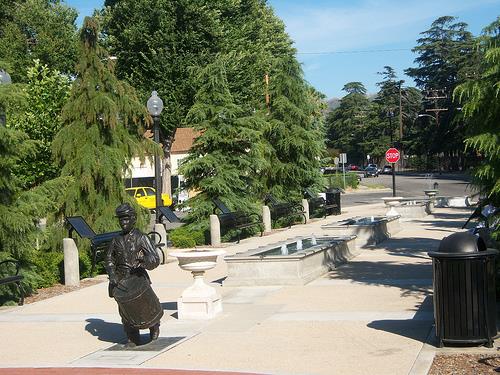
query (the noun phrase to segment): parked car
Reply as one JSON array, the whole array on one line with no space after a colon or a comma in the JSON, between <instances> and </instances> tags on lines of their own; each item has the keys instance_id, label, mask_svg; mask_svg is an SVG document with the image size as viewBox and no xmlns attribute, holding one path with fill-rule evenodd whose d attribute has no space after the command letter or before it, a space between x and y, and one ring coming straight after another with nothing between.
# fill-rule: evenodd
<instances>
[{"instance_id":1,"label":"parked car","mask_svg":"<svg viewBox=\"0 0 500 375\"><path fill-rule=\"evenodd\" d=\"M156 209L156 193L154 188L150 187L132 187L130 188L126 188L125 190L128 194L136 199L137 203L143 207L150 209ZM161 194L162 201L164 206L172 206L172 201L171 197L167 194Z\"/></svg>"},{"instance_id":2,"label":"parked car","mask_svg":"<svg viewBox=\"0 0 500 375\"><path fill-rule=\"evenodd\" d=\"M392 166L390 165L385 165L382 170L381 173L384 174L392 174Z\"/></svg>"},{"instance_id":3,"label":"parked car","mask_svg":"<svg viewBox=\"0 0 500 375\"><path fill-rule=\"evenodd\" d=\"M372 166L368 166L364 171L364 177L377 177L379 176L379 172L377 168Z\"/></svg>"},{"instance_id":4,"label":"parked car","mask_svg":"<svg viewBox=\"0 0 500 375\"><path fill-rule=\"evenodd\" d=\"M350 164L348 169L352 171L356 171L360 169L359 168L357 165Z\"/></svg>"}]
</instances>

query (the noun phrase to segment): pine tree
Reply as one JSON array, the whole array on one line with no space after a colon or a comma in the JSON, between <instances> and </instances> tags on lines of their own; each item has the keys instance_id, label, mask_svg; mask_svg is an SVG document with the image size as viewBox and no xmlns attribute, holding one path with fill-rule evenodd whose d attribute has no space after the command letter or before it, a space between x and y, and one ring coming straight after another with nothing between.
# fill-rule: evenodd
<instances>
[{"instance_id":1,"label":"pine tree","mask_svg":"<svg viewBox=\"0 0 500 375\"><path fill-rule=\"evenodd\" d=\"M270 77L270 91L271 103L267 126L264 131L264 135L272 151L268 157L268 167L262 174L264 192L270 192L282 199L299 200L304 189L318 184L321 178L319 168L319 160L325 148L323 143L324 137L321 132L322 124L319 120L322 116L317 106L316 93L311 90L303 78L303 74L299 64L292 55L276 59Z\"/></svg>"},{"instance_id":2,"label":"pine tree","mask_svg":"<svg viewBox=\"0 0 500 375\"><path fill-rule=\"evenodd\" d=\"M197 76L200 83L200 88L196 95L194 104L188 114L188 121L195 126L200 135L195 141L188 157L181 167L180 173L186 177L186 187L199 193L189 200L188 204L191 208L189 216L190 221L199 222L205 220L213 211L212 198L218 198L225 202L231 209L240 210L249 212L256 209L255 185L258 178L257 174L262 165L261 138L262 121L258 114L248 113L240 106L234 103L233 98L228 88L225 68L224 57L219 57L216 61L201 69Z\"/></svg>"},{"instance_id":3,"label":"pine tree","mask_svg":"<svg viewBox=\"0 0 500 375\"><path fill-rule=\"evenodd\" d=\"M479 187L481 192L488 197L489 201L496 206L500 206L500 103L499 99L500 93L500 17L484 29L483 34L478 40L478 49L483 57L482 62L478 69L478 77L458 86L453 94L463 103L463 112L467 128L466 146L474 150L481 155L482 161L474 173L474 183Z\"/></svg>"},{"instance_id":4,"label":"pine tree","mask_svg":"<svg viewBox=\"0 0 500 375\"><path fill-rule=\"evenodd\" d=\"M6 127L0 127L0 152L2 156L0 160L0 261L7 259L14 259L20 262L24 277L23 288L28 293L33 289L46 284L43 275L43 269L37 266L45 261L46 255L40 248L47 240L47 233L41 230L38 225L39 220L58 210L58 199L72 180L68 178L58 178L44 183L30 190L21 190L22 180L15 173L23 159L34 154L36 145L22 132ZM12 290L7 287L0 287L0 305L6 302L12 303L13 298Z\"/></svg>"},{"instance_id":5,"label":"pine tree","mask_svg":"<svg viewBox=\"0 0 500 375\"><path fill-rule=\"evenodd\" d=\"M124 191L123 174L133 155L144 155L145 147L152 148L152 143L144 138L142 126L149 117L144 104L139 102L132 87L116 78L113 72L113 63L99 44L98 35L98 26L93 18L86 17L80 33L80 58L76 69L77 73L68 102L63 109L62 120L64 125L53 140L53 149L56 159L62 168L61 172L63 176L73 176L74 183L65 195L62 213L68 216L77 214L82 215L96 232L105 232L118 226L113 212L119 204L130 199Z\"/></svg>"},{"instance_id":6,"label":"pine tree","mask_svg":"<svg viewBox=\"0 0 500 375\"><path fill-rule=\"evenodd\" d=\"M366 90L363 84L359 82L350 82L344 85L343 90L348 93L341 99L339 107L328 113L326 120L328 146L348 154L349 158L358 163L364 161L363 149L362 144L365 140L367 122L367 118L371 108L371 104L366 95ZM373 155L374 148L367 150Z\"/></svg>"}]
</instances>

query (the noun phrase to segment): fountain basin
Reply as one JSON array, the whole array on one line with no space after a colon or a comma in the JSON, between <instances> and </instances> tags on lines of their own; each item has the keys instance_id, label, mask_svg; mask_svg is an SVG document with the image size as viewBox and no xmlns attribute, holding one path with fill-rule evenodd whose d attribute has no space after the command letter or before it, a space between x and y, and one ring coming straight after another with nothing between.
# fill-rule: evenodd
<instances>
[{"instance_id":1,"label":"fountain basin","mask_svg":"<svg viewBox=\"0 0 500 375\"><path fill-rule=\"evenodd\" d=\"M424 202L413 200L414 201L408 200L410 201L403 201L399 207L397 207L397 211L401 216L401 218L408 219L418 218L422 218L426 216L430 212L429 207L430 201Z\"/></svg>"},{"instance_id":2,"label":"fountain basin","mask_svg":"<svg viewBox=\"0 0 500 375\"><path fill-rule=\"evenodd\" d=\"M400 223L400 215L393 216L361 217L357 217L344 220L323 225L321 227L330 234L335 235L356 235L356 245L361 248L372 246L377 244L385 240L401 230Z\"/></svg>"},{"instance_id":3,"label":"fountain basin","mask_svg":"<svg viewBox=\"0 0 500 375\"><path fill-rule=\"evenodd\" d=\"M316 239L315 245L311 238L297 237L287 240L282 243L276 243L224 257L228 268L228 276L222 285L227 286L253 286L276 285L304 285L357 255L355 240L356 236L321 236ZM302 249L297 249L297 243L302 241ZM288 250L282 249L284 244Z\"/></svg>"}]
</instances>

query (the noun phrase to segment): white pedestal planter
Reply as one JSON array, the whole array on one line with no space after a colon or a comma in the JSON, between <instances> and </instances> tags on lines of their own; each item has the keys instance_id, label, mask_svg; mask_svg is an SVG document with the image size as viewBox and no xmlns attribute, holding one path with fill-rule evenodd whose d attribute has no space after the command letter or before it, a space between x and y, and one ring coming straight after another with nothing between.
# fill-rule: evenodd
<instances>
[{"instance_id":1,"label":"white pedestal planter","mask_svg":"<svg viewBox=\"0 0 500 375\"><path fill-rule=\"evenodd\" d=\"M194 282L191 286L184 290L181 296L178 300L178 319L210 319L214 317L222 311L222 303L221 298L216 289L206 284L203 279L205 271L214 268L216 264L218 255L224 255L226 251L220 250L194 250L183 252L172 252L170 255L178 258L179 266L184 270L189 271L193 274Z\"/></svg>"},{"instance_id":2,"label":"white pedestal planter","mask_svg":"<svg viewBox=\"0 0 500 375\"><path fill-rule=\"evenodd\" d=\"M401 197L383 197L385 198L381 198L384 202L386 206L390 207L391 208L387 211L386 216L397 216L401 214L395 209L395 207L400 205L400 203L403 198Z\"/></svg>"}]
</instances>

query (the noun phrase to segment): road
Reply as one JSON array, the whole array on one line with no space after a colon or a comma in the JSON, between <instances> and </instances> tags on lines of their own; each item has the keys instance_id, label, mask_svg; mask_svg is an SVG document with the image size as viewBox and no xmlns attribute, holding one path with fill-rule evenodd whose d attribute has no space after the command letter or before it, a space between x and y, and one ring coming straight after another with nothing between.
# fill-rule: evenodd
<instances>
[{"instance_id":1,"label":"road","mask_svg":"<svg viewBox=\"0 0 500 375\"><path fill-rule=\"evenodd\" d=\"M470 179L466 176L462 174L452 174L434 175L430 176L425 174L406 174L396 174L396 196L409 197L424 197L424 190L433 188L434 183L438 183L439 196L462 196L474 194L469 183ZM361 188L354 192L342 194L342 205L346 207L367 204L377 202L383 197L392 196L392 175L380 175L379 177L362 179L361 185L379 187L371 189Z\"/></svg>"}]
</instances>

